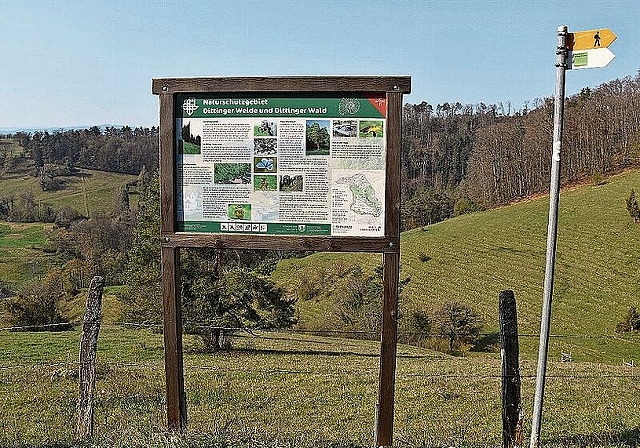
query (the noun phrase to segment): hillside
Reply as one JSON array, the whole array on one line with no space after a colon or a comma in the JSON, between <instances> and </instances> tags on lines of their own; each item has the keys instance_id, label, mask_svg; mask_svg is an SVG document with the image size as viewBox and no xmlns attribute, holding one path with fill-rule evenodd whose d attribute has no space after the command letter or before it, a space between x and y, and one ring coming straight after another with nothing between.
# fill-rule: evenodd
<instances>
[{"instance_id":1,"label":"hillside","mask_svg":"<svg viewBox=\"0 0 640 448\"><path fill-rule=\"evenodd\" d=\"M75 176L60 176L64 187L55 191L43 191L40 187L38 178L34 177L24 170L15 169L0 176L0 197L6 197L13 196L17 198L23 192L30 191L34 193L35 199L40 207L50 206L56 209L65 206L73 207L85 216L91 216L100 212L108 213L112 211L115 196L128 182L136 180L138 176L93 170L87 170L81 169Z\"/></svg>"},{"instance_id":2,"label":"hillside","mask_svg":"<svg viewBox=\"0 0 640 448\"><path fill-rule=\"evenodd\" d=\"M0 223L0 281L14 286L22 284L41 275L55 263L55 252L48 239L47 233L51 228L51 224L35 223L31 224L21 223Z\"/></svg>"},{"instance_id":3,"label":"hillside","mask_svg":"<svg viewBox=\"0 0 640 448\"><path fill-rule=\"evenodd\" d=\"M3 173L0 177L0 198L13 197L17 199L25 192L32 192L39 208L51 207L55 210L66 206L74 208L83 215L91 217L99 213L109 214L113 211L114 199L119 191L129 182L137 179L137 176L91 170L80 170L77 176L64 177L64 188L57 191L42 191L38 183L38 179L31 176L19 168L13 167L12 171ZM52 224L36 223L20 223L2 222L0 226L0 280L16 286L40 276L57 263L54 247L49 240L49 234ZM135 195L130 195L131 204L135 207Z\"/></svg>"},{"instance_id":4,"label":"hillside","mask_svg":"<svg viewBox=\"0 0 640 448\"><path fill-rule=\"evenodd\" d=\"M411 277L401 296L401 311L418 307L432 310L445 301L455 299L471 305L484 316L487 336L498 331L497 306L499 290L514 289L518 303L521 350L524 357L533 358L537 351L545 262L546 238L549 200L547 196L488 211L465 215L436 224L403 233L401 239L401 280ZM571 352L574 360L618 362L638 356L639 335L619 337L612 331L630 306L640 306L640 225L634 224L626 210L624 200L631 188L640 189L640 171L636 170L613 176L599 186L586 185L561 192L555 282L551 329L552 337L549 356L560 358L560 352ZM381 255L321 253L301 259L286 260L280 263L274 275L277 282L301 299L297 303L302 327L319 329L332 319L333 304L340 291L348 287L345 271L349 266L360 265L369 270L381 262ZM324 283L323 289L306 296L299 294L309 288L310 283Z\"/></svg>"}]
</instances>

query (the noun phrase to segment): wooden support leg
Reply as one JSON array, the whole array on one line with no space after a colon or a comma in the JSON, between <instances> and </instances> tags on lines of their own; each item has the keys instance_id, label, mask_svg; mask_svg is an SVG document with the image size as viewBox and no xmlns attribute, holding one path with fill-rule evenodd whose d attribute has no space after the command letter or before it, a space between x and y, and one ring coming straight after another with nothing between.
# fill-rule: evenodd
<instances>
[{"instance_id":1,"label":"wooden support leg","mask_svg":"<svg viewBox=\"0 0 640 448\"><path fill-rule=\"evenodd\" d=\"M162 256L163 307L164 311L164 341L168 429L182 431L186 429L187 421L186 398L184 386L181 311L180 296L178 292L180 283L178 270L179 260L179 249L174 247L162 247Z\"/></svg>"}]
</instances>

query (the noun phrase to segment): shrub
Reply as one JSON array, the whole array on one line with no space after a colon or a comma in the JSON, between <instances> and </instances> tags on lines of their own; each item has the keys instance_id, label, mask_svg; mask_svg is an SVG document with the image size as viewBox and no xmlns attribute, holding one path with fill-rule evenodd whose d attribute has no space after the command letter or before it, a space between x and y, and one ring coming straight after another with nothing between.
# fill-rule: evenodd
<instances>
[{"instance_id":1,"label":"shrub","mask_svg":"<svg viewBox=\"0 0 640 448\"><path fill-rule=\"evenodd\" d=\"M593 186L600 186L604 184L605 184L604 176L600 173L593 173L591 177L591 181Z\"/></svg>"},{"instance_id":2,"label":"shrub","mask_svg":"<svg viewBox=\"0 0 640 448\"><path fill-rule=\"evenodd\" d=\"M640 223L640 208L637 202L634 189L631 189L629 194L626 200L626 206L628 211L630 215L634 220L635 223Z\"/></svg>"},{"instance_id":3,"label":"shrub","mask_svg":"<svg viewBox=\"0 0 640 448\"><path fill-rule=\"evenodd\" d=\"M454 216L458 216L463 214L476 212L480 211L484 211L486 209L482 205L474 202L470 199L466 197L462 197L456 201L454 205L453 212Z\"/></svg>"},{"instance_id":4,"label":"shrub","mask_svg":"<svg viewBox=\"0 0 640 448\"><path fill-rule=\"evenodd\" d=\"M483 320L480 315L467 305L454 301L446 303L434 312L434 326L437 334L448 339L449 352L453 352L455 346L464 343L472 344L476 342L483 327Z\"/></svg>"},{"instance_id":5,"label":"shrub","mask_svg":"<svg viewBox=\"0 0 640 448\"><path fill-rule=\"evenodd\" d=\"M0 299L4 299L12 296L15 294L10 284L2 280L0 280Z\"/></svg>"},{"instance_id":6,"label":"shrub","mask_svg":"<svg viewBox=\"0 0 640 448\"><path fill-rule=\"evenodd\" d=\"M419 308L404 310L401 307L398 325L399 337L400 342L418 346L422 346L425 340L430 336L432 325L432 321L426 310ZM402 306L402 301L400 305Z\"/></svg>"},{"instance_id":7,"label":"shrub","mask_svg":"<svg viewBox=\"0 0 640 448\"><path fill-rule=\"evenodd\" d=\"M343 330L369 333L374 334L380 331L382 320L382 299L383 295L382 272L382 266L377 266L372 274L367 274L361 266L357 265L353 267L348 279L348 284L336 302L334 312Z\"/></svg>"},{"instance_id":8,"label":"shrub","mask_svg":"<svg viewBox=\"0 0 640 448\"><path fill-rule=\"evenodd\" d=\"M55 218L54 222L57 227L61 227L69 229L73 223L82 219L83 218L79 211L69 206L63 206L56 211Z\"/></svg>"},{"instance_id":9,"label":"shrub","mask_svg":"<svg viewBox=\"0 0 640 448\"><path fill-rule=\"evenodd\" d=\"M9 324L15 327L22 327L26 330L63 329L70 329L70 325L66 323L66 318L60 313L57 303L64 295L60 272L52 271L40 282L34 282L21 287L16 293L16 297L4 300L4 306L7 312ZM51 324L63 324L59 326L50 327Z\"/></svg>"},{"instance_id":10,"label":"shrub","mask_svg":"<svg viewBox=\"0 0 640 448\"><path fill-rule=\"evenodd\" d=\"M634 306L631 306L622 320L618 322L615 329L616 333L621 333L640 330L640 314Z\"/></svg>"}]
</instances>

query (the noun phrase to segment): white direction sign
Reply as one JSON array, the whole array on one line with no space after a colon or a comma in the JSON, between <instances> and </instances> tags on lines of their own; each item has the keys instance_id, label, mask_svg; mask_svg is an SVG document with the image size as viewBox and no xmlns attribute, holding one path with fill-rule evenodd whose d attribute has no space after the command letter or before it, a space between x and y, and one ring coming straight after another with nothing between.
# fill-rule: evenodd
<instances>
[{"instance_id":1,"label":"white direction sign","mask_svg":"<svg viewBox=\"0 0 640 448\"><path fill-rule=\"evenodd\" d=\"M596 49L573 51L569 52L567 60L567 68L572 69L599 68L607 66L616 56L607 48L600 48Z\"/></svg>"}]
</instances>

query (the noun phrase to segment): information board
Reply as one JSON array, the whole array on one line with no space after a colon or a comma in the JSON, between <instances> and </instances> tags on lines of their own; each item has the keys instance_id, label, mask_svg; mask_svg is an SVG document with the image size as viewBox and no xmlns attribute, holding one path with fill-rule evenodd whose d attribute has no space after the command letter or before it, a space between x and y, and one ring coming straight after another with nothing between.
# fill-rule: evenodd
<instances>
[{"instance_id":1,"label":"information board","mask_svg":"<svg viewBox=\"0 0 640 448\"><path fill-rule=\"evenodd\" d=\"M162 78L153 80L152 90L160 99L160 159L161 253L168 428L184 431L188 422L183 366L180 263L180 248L249 249L382 253L383 267L383 294L379 384L375 431L376 446L392 446L396 357L400 248L400 159L402 95L410 92L411 77L258 77L236 78Z\"/></svg>"},{"instance_id":2,"label":"information board","mask_svg":"<svg viewBox=\"0 0 640 448\"><path fill-rule=\"evenodd\" d=\"M180 94L176 95L176 221L177 231L214 233L313 236L383 236L385 213L386 124L387 106L386 92L342 96L305 96L277 94Z\"/></svg>"}]
</instances>

